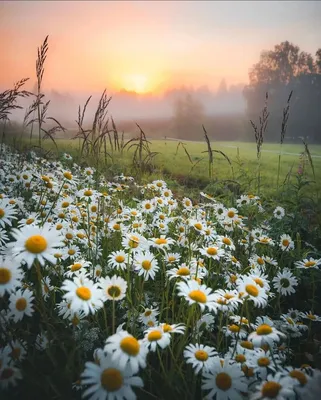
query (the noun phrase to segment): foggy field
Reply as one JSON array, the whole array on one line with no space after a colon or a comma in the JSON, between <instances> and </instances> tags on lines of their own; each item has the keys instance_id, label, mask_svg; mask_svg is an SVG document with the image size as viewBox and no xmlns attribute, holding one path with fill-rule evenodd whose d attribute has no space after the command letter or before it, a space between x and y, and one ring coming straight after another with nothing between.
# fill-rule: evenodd
<instances>
[{"instance_id":1,"label":"foggy field","mask_svg":"<svg viewBox=\"0 0 321 400\"><path fill-rule=\"evenodd\" d=\"M199 184L205 186L210 183L208 172L208 154L204 153L207 149L205 142L182 141L189 155L190 159L181 145L178 139L167 139L159 140L149 139L151 152L158 152L154 159L154 167L152 173L185 183L188 179L199 179ZM214 153L213 180L225 180L246 181L247 189L255 192L256 188L257 160L255 142L221 141L211 141L212 151L221 151L231 160L231 166L222 154ZM280 149L280 145L276 143L264 143L262 147L261 163L262 191L266 196L276 192L278 163ZM290 180L293 184L300 162L300 154L305 151L303 144L289 144L283 143L280 173L280 183L281 185L289 174L294 176ZM109 157L105 168L107 172L115 171L129 175L133 174L132 160L133 150L125 150L122 155L116 151L113 155L113 163ZM309 149L313 163L316 181L313 191L316 187L321 188L321 145L309 145ZM79 140L71 140L57 139L58 153L69 152L77 162L80 145ZM313 179L313 172L307 158L305 168L308 178ZM53 142L43 141L43 147L54 150ZM87 160L88 164L96 162ZM111 154L109 147L107 151Z\"/></svg>"}]
</instances>

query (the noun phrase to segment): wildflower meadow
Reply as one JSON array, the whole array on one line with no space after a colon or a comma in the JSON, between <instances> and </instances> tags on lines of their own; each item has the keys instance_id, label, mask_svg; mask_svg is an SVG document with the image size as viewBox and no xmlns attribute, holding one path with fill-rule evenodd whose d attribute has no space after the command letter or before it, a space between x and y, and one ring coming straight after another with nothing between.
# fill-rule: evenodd
<instances>
[{"instance_id":1,"label":"wildflower meadow","mask_svg":"<svg viewBox=\"0 0 321 400\"><path fill-rule=\"evenodd\" d=\"M262 400L317 399L320 392L320 333L321 329L320 288L321 252L301 232L296 213L282 204L263 200L254 193L219 199L200 191L198 200L176 196L164 180L151 180L148 184L137 183L133 177L121 174L109 180L94 168L78 166L67 152L58 160L46 159L34 151L19 153L2 143L0 169L0 399L89 399L93 400L170 399Z\"/></svg>"}]
</instances>

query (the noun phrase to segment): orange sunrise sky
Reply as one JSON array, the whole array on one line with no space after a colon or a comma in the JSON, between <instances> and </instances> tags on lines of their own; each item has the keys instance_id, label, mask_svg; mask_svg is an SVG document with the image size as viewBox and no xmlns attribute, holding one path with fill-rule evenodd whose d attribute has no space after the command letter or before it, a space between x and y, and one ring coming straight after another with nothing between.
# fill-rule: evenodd
<instances>
[{"instance_id":1,"label":"orange sunrise sky","mask_svg":"<svg viewBox=\"0 0 321 400\"><path fill-rule=\"evenodd\" d=\"M44 82L44 90L83 91L101 91L106 87L109 91L134 90L140 93L149 92L157 94L167 89L184 85L196 87L204 85L214 91L224 77L229 85L247 83L249 68L258 60L262 49L272 49L274 45L287 40L299 45L300 49L314 54L321 45L321 2L238 1L232 2L172 1L89 1L70 2L64 1L1 1L0 6L0 63L1 67L0 88L10 88L13 82L25 77L31 77L29 86L35 82L35 67L36 53L45 36L49 34L49 47Z\"/></svg>"}]
</instances>

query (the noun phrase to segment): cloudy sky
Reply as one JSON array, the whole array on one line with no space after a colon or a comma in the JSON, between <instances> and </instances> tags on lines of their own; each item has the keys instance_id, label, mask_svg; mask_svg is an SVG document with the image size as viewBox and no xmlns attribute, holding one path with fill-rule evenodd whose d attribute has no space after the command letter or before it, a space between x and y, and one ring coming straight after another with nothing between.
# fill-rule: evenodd
<instances>
[{"instance_id":1,"label":"cloudy sky","mask_svg":"<svg viewBox=\"0 0 321 400\"><path fill-rule=\"evenodd\" d=\"M58 1L0 1L0 63L1 67L0 88L9 87L16 81L24 77L30 77L33 83L35 79L35 63L37 48L49 34L49 47L44 82L45 88L61 91L100 91L106 87L113 91L122 89L158 93L165 89L185 85L197 87L204 85L215 90L223 77L230 84L247 83L249 68L258 60L262 49L273 49L274 45L286 40L298 45L303 50L314 54L321 45L321 1L265 1L206 1L129 1L68 2Z\"/></svg>"}]
</instances>

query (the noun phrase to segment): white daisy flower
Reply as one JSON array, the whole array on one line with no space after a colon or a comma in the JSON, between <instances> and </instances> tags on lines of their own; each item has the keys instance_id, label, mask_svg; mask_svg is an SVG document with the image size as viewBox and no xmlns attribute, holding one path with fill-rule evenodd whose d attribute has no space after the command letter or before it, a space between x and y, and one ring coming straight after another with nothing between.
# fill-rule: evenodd
<instances>
[{"instance_id":1,"label":"white daisy flower","mask_svg":"<svg viewBox=\"0 0 321 400\"><path fill-rule=\"evenodd\" d=\"M265 380L268 374L272 372L275 372L277 368L281 365L281 360L276 353L272 356L270 351L266 352L260 348L256 348L251 354L251 356L248 361L247 365L253 369L260 379Z\"/></svg>"},{"instance_id":2,"label":"white daisy flower","mask_svg":"<svg viewBox=\"0 0 321 400\"><path fill-rule=\"evenodd\" d=\"M163 331L162 327L152 327L145 331L145 336L143 340L146 346L150 351L155 352L157 348L157 346L161 347L163 349L167 347L170 343L171 337L170 333L166 332Z\"/></svg>"},{"instance_id":3,"label":"white daisy flower","mask_svg":"<svg viewBox=\"0 0 321 400\"><path fill-rule=\"evenodd\" d=\"M256 385L255 392L250 396L250 400L272 400L270 399L279 400L285 400L295 398L295 394L293 389L295 381L291 377L285 376L281 372L277 372L274 376L271 374L267 376L266 380L257 386Z\"/></svg>"},{"instance_id":4,"label":"white daisy flower","mask_svg":"<svg viewBox=\"0 0 321 400\"><path fill-rule=\"evenodd\" d=\"M247 339L253 343L255 347L259 347L266 344L273 348L273 344L280 341L280 336L285 336L283 333L274 328L273 321L266 317L257 317L256 322L256 330L249 335Z\"/></svg>"},{"instance_id":5,"label":"white daisy flower","mask_svg":"<svg viewBox=\"0 0 321 400\"><path fill-rule=\"evenodd\" d=\"M166 235L162 235L159 237L155 238L151 238L150 241L152 247L155 247L159 249L166 249L166 250L175 242L174 239L164 236Z\"/></svg>"},{"instance_id":6,"label":"white daisy flower","mask_svg":"<svg viewBox=\"0 0 321 400\"><path fill-rule=\"evenodd\" d=\"M32 302L34 299L33 294L28 288L23 291L20 289L15 292L16 293L11 293L9 300L10 300L9 307L9 318L13 318L14 322L18 322L20 320L25 316L32 316L34 311L32 306Z\"/></svg>"},{"instance_id":7,"label":"white daisy flower","mask_svg":"<svg viewBox=\"0 0 321 400\"><path fill-rule=\"evenodd\" d=\"M63 295L63 298L70 302L70 307L72 311L76 312L83 311L87 315L90 313L94 313L103 306L103 300L102 302L103 295L102 291L98 288L98 284L96 284L90 280L86 275L74 277L73 281L69 280L64 281L61 287L62 290L68 292Z\"/></svg>"},{"instance_id":8,"label":"white daisy flower","mask_svg":"<svg viewBox=\"0 0 321 400\"><path fill-rule=\"evenodd\" d=\"M207 372L210 368L214 359L218 355L214 347L207 346L202 344L198 344L194 345L190 344L185 347L183 354L187 364L192 364L192 368L193 368L196 375L202 370Z\"/></svg>"},{"instance_id":9,"label":"white daisy flower","mask_svg":"<svg viewBox=\"0 0 321 400\"><path fill-rule=\"evenodd\" d=\"M139 319L139 321L145 324L145 326L150 319L155 319L159 313L158 308L154 308L152 307L150 308L145 308L144 312L140 314Z\"/></svg>"},{"instance_id":10,"label":"white daisy flower","mask_svg":"<svg viewBox=\"0 0 321 400\"><path fill-rule=\"evenodd\" d=\"M115 251L111 253L108 257L108 265L111 268L126 270L127 269L127 265L126 263L128 259L128 255L122 250L118 250L120 251Z\"/></svg>"},{"instance_id":11,"label":"white daisy flower","mask_svg":"<svg viewBox=\"0 0 321 400\"><path fill-rule=\"evenodd\" d=\"M100 353L99 364L91 362L86 362L85 369L81 375L81 385L90 385L83 393L83 397L87 397L91 400L103 399L110 400L136 400L136 395L131 387L143 387L143 382L141 378L137 376L133 376L133 371L128 363L125 368L120 367L118 361L112 359L112 354L106 353L108 354Z\"/></svg>"},{"instance_id":12,"label":"white daisy flower","mask_svg":"<svg viewBox=\"0 0 321 400\"><path fill-rule=\"evenodd\" d=\"M23 272L20 267L17 263L12 261L11 257L0 257L0 297L4 296L5 292L9 293L15 290L15 288L21 285L21 281L23 276Z\"/></svg>"},{"instance_id":13,"label":"white daisy flower","mask_svg":"<svg viewBox=\"0 0 321 400\"><path fill-rule=\"evenodd\" d=\"M293 249L294 249L294 242L291 237L291 236L287 234L282 234L284 235L281 235L279 244L280 248L284 251L289 251Z\"/></svg>"},{"instance_id":14,"label":"white daisy flower","mask_svg":"<svg viewBox=\"0 0 321 400\"><path fill-rule=\"evenodd\" d=\"M143 276L146 282L149 278L153 280L155 279L155 275L159 269L158 263L157 260L153 254L148 251L144 252L142 252L135 255L133 265L134 263L135 271L139 273L138 274L139 276Z\"/></svg>"},{"instance_id":15,"label":"white daisy flower","mask_svg":"<svg viewBox=\"0 0 321 400\"><path fill-rule=\"evenodd\" d=\"M281 220L285 215L285 211L283 207L279 206L274 209L273 214L274 218Z\"/></svg>"},{"instance_id":16,"label":"white daisy flower","mask_svg":"<svg viewBox=\"0 0 321 400\"><path fill-rule=\"evenodd\" d=\"M37 259L41 265L44 266L46 260L53 264L56 264L56 259L54 256L56 249L62 247L61 236L54 230L52 230L50 225L46 224L41 228L34 226L26 226L20 230L16 229L12 229L11 233L16 240L16 242L11 242L10 247L12 250L13 259L19 262L25 261L30 269L34 262Z\"/></svg>"},{"instance_id":17,"label":"white daisy flower","mask_svg":"<svg viewBox=\"0 0 321 400\"><path fill-rule=\"evenodd\" d=\"M222 360L217 356L212 362L210 370L203 372L202 389L211 391L207 394L206 398L220 400L243 400L241 393L247 393L247 385L244 374L240 367L240 364L234 362L228 358Z\"/></svg>"},{"instance_id":18,"label":"white daisy flower","mask_svg":"<svg viewBox=\"0 0 321 400\"><path fill-rule=\"evenodd\" d=\"M121 368L125 368L128 363L131 367L133 373L138 373L139 367L144 368L146 367L146 358L148 351L142 341L137 339L126 331L121 330L117 333L111 336L106 340L106 344L104 347L104 351L112 354L112 361L117 360Z\"/></svg>"},{"instance_id":19,"label":"white daisy flower","mask_svg":"<svg viewBox=\"0 0 321 400\"><path fill-rule=\"evenodd\" d=\"M118 301L123 299L126 295L127 286L127 282L122 278L115 275L111 278L110 277L100 278L98 285L102 290L103 293L103 297L104 301L109 300Z\"/></svg>"},{"instance_id":20,"label":"white daisy flower","mask_svg":"<svg viewBox=\"0 0 321 400\"><path fill-rule=\"evenodd\" d=\"M183 334L185 331L186 327L183 323L175 324L161 323L160 325L164 332L167 332L172 334L175 333Z\"/></svg>"},{"instance_id":21,"label":"white daisy flower","mask_svg":"<svg viewBox=\"0 0 321 400\"><path fill-rule=\"evenodd\" d=\"M280 272L274 277L272 282L274 287L278 292L279 293L284 296L290 295L295 292L295 291L294 287L298 285L298 281L288 268L286 268L281 272Z\"/></svg>"},{"instance_id":22,"label":"white daisy flower","mask_svg":"<svg viewBox=\"0 0 321 400\"><path fill-rule=\"evenodd\" d=\"M209 258L216 260L218 260L225 255L225 250L220 248L218 247L220 246L213 244L211 244L204 248L200 248L199 252L206 257Z\"/></svg>"},{"instance_id":23,"label":"white daisy flower","mask_svg":"<svg viewBox=\"0 0 321 400\"><path fill-rule=\"evenodd\" d=\"M24 341L22 341L15 340L11 342L5 347L4 351L8 353L8 355L11 359L14 362L18 361L20 362L24 360L26 356L27 352L27 343Z\"/></svg>"},{"instance_id":24,"label":"white daisy flower","mask_svg":"<svg viewBox=\"0 0 321 400\"><path fill-rule=\"evenodd\" d=\"M295 262L295 266L298 268L307 269L318 268L321 264L321 259L315 259L311 257L308 259L304 259L301 261L299 261Z\"/></svg>"},{"instance_id":25,"label":"white daisy flower","mask_svg":"<svg viewBox=\"0 0 321 400\"><path fill-rule=\"evenodd\" d=\"M309 319L311 321L315 322L319 322L321 321L321 317L315 314L311 311L307 312L304 312L300 313L300 316L304 319Z\"/></svg>"},{"instance_id":26,"label":"white daisy flower","mask_svg":"<svg viewBox=\"0 0 321 400\"><path fill-rule=\"evenodd\" d=\"M5 228L6 226L7 225L12 226L12 220L17 219L16 215L17 211L14 205L12 205L5 199L0 199L0 227Z\"/></svg>"},{"instance_id":27,"label":"white daisy flower","mask_svg":"<svg viewBox=\"0 0 321 400\"><path fill-rule=\"evenodd\" d=\"M3 390L7 389L10 386L14 387L18 384L18 380L23 378L22 374L20 370L14 366L8 365L3 365L0 369L0 389Z\"/></svg>"},{"instance_id":28,"label":"white daisy flower","mask_svg":"<svg viewBox=\"0 0 321 400\"><path fill-rule=\"evenodd\" d=\"M255 280L250 277L246 276L241 276L237 281L237 287L241 298L244 299L253 301L254 305L258 307L264 307L267 303L267 294L265 290L258 284L257 284Z\"/></svg>"},{"instance_id":29,"label":"white daisy flower","mask_svg":"<svg viewBox=\"0 0 321 400\"><path fill-rule=\"evenodd\" d=\"M178 296L183 296L188 302L190 306L195 303L199 305L202 311L204 311L206 306L209 310L216 311L217 307L215 300L215 296L212 292L211 288L206 287L206 285L200 284L194 280L192 280L185 282L180 282L176 285L179 291Z\"/></svg>"}]
</instances>

